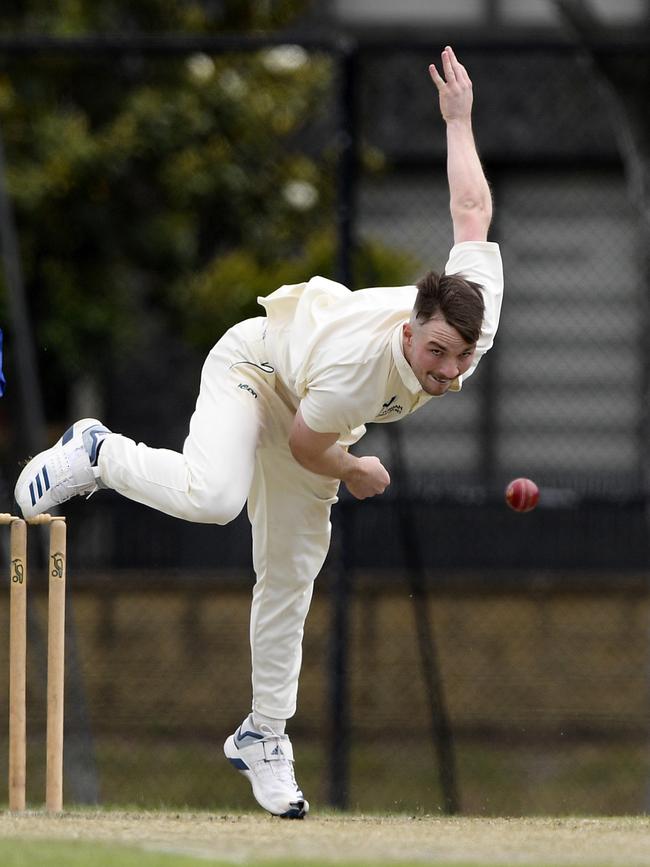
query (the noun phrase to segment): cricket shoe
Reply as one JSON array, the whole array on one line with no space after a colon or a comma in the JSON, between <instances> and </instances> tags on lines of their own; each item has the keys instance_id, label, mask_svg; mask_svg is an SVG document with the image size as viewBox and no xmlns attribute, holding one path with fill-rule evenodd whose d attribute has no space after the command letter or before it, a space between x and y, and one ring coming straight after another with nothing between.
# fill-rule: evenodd
<instances>
[{"instance_id":1,"label":"cricket shoe","mask_svg":"<svg viewBox=\"0 0 650 867\"><path fill-rule=\"evenodd\" d=\"M23 469L16 483L14 495L24 517L29 518L46 512L77 495L92 495L100 486L97 465L98 447L110 431L97 419L84 419L74 423L55 445L32 458Z\"/></svg>"},{"instance_id":2,"label":"cricket shoe","mask_svg":"<svg viewBox=\"0 0 650 867\"><path fill-rule=\"evenodd\" d=\"M250 727L250 717L224 742L224 753L233 766L249 779L252 786L254 797L263 808L272 814L287 819L303 819L309 810L309 804L296 782L294 771L294 759L291 741L287 735L276 735L267 725L261 725L258 731Z\"/></svg>"}]
</instances>

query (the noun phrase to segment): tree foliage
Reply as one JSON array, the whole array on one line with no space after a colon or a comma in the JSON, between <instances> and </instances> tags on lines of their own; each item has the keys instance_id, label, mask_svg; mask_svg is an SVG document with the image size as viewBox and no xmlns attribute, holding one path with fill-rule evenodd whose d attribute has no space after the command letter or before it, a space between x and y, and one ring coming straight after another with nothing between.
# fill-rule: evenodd
<instances>
[{"instance_id":1,"label":"tree foliage","mask_svg":"<svg viewBox=\"0 0 650 867\"><path fill-rule=\"evenodd\" d=\"M259 313L254 300L284 282L296 282L318 272L332 275L335 174L337 151L331 57L294 46L277 46L254 52L202 53L162 57L132 50L121 54L6 56L0 59L0 122L8 163L8 183L17 216L23 268L41 352L49 352L49 376L70 379L82 371L100 377L109 359L142 345L152 322L160 322L206 349L239 317ZM134 4L121 0L101 4L80 0L54 4L33 1L2 4L0 26L15 31L33 30L66 35L102 30L203 33L285 24L302 9L304 1L262 2L183 3L155 0ZM366 270L390 263L381 252L369 247L363 255Z\"/></svg>"}]
</instances>

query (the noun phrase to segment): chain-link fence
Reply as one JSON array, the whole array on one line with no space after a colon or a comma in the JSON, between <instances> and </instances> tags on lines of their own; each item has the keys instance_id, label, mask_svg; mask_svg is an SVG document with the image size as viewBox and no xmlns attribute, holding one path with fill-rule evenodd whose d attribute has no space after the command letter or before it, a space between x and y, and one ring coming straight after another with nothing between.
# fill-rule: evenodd
<instances>
[{"instance_id":1,"label":"chain-link fence","mask_svg":"<svg viewBox=\"0 0 650 867\"><path fill-rule=\"evenodd\" d=\"M496 199L493 238L502 245L507 292L496 346L459 394L436 400L399 426L376 426L358 446L401 468L388 495L359 505L345 496L335 510L335 541L307 622L298 715L290 724L299 778L311 801L355 808L431 812L454 808L473 814L646 812L650 787L646 410L647 235L629 192L612 121L593 72L569 46L457 46L475 82L475 132ZM444 131L427 69L439 46L270 45L167 42L4 53L0 113L52 436L74 416L100 414L111 427L159 446L180 448L194 401L203 354L232 319L256 313L255 296L318 272L360 285L398 285L444 264L452 241L446 188ZM249 532L244 515L226 529L185 524L101 492L89 503L69 503L70 635L66 799L218 808L250 806L250 793L221 758L221 743L249 707L248 607L252 580ZM30 793L35 802L42 775L44 590L35 574L30 636ZM500 495L507 479L532 475L543 489L540 509L524 517L507 511ZM3 403L5 482L13 482L22 431L18 399L9 392ZM640 64L638 52L619 49L619 63ZM21 374L11 363L11 331L8 327L8 382Z\"/></svg>"}]
</instances>

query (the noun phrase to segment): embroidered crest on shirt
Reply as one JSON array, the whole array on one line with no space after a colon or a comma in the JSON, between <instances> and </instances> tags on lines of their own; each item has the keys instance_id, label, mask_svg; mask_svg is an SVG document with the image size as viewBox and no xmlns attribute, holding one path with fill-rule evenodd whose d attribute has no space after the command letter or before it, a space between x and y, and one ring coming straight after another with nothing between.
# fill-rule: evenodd
<instances>
[{"instance_id":1,"label":"embroidered crest on shirt","mask_svg":"<svg viewBox=\"0 0 650 867\"><path fill-rule=\"evenodd\" d=\"M394 402L396 401L398 395L393 395L389 400L382 405L382 408L376 416L378 418L384 417L392 413L399 415L401 415L403 411L403 406Z\"/></svg>"}]
</instances>

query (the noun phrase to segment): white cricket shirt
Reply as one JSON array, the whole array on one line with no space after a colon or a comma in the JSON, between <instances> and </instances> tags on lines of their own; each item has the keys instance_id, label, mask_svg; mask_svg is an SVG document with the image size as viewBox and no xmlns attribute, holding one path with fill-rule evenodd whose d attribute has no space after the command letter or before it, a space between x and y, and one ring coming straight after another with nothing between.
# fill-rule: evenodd
<instances>
[{"instance_id":1,"label":"white cricket shirt","mask_svg":"<svg viewBox=\"0 0 650 867\"><path fill-rule=\"evenodd\" d=\"M416 286L380 287L351 291L341 284L322 277L315 277L305 283L284 286L257 301L266 309L268 319L267 342L270 363L300 408L306 424L314 431L322 433L339 432L341 443L350 444L364 435L366 423L395 421L413 412L432 398L422 389L404 356L402 348L402 326L410 317L417 293ZM455 245L450 253L444 273L457 274L482 285L485 308L483 325L471 368L451 384L449 391L460 391L463 381L473 373L480 359L491 346L498 326L503 290L503 274L499 247L497 243L470 241Z\"/></svg>"}]
</instances>

